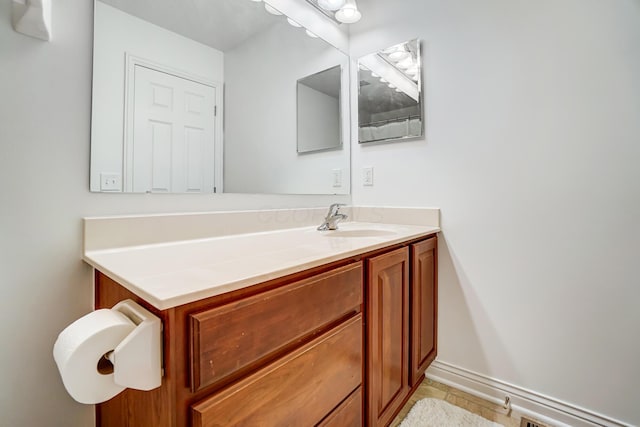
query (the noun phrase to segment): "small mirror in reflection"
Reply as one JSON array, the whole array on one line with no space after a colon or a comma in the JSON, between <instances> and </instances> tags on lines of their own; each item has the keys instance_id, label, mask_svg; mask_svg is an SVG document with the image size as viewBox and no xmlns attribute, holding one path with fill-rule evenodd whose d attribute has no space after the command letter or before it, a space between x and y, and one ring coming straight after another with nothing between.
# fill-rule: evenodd
<instances>
[{"instance_id":1,"label":"small mirror in reflection","mask_svg":"<svg viewBox=\"0 0 640 427\"><path fill-rule=\"evenodd\" d=\"M358 99L359 111L359 142L363 143L379 141L391 141L419 137L423 135L423 118L422 105L420 44L418 39L414 39L366 56L359 60L359 95Z\"/></svg>"},{"instance_id":2,"label":"small mirror in reflection","mask_svg":"<svg viewBox=\"0 0 640 427\"><path fill-rule=\"evenodd\" d=\"M297 85L297 153L303 153L341 148L342 144L341 135L340 110L341 75L341 65L333 67L298 80Z\"/></svg>"}]
</instances>

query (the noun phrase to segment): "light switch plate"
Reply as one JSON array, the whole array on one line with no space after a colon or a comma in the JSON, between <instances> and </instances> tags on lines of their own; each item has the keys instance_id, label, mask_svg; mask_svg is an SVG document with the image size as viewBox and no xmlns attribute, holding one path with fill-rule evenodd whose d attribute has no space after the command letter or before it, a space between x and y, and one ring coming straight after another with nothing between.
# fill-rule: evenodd
<instances>
[{"instance_id":1,"label":"light switch plate","mask_svg":"<svg viewBox=\"0 0 640 427\"><path fill-rule=\"evenodd\" d=\"M366 186L373 186L373 167L363 167L362 172L363 185Z\"/></svg>"},{"instance_id":2,"label":"light switch plate","mask_svg":"<svg viewBox=\"0 0 640 427\"><path fill-rule=\"evenodd\" d=\"M100 191L122 191L121 184L121 175L116 173L100 173Z\"/></svg>"},{"instance_id":3,"label":"light switch plate","mask_svg":"<svg viewBox=\"0 0 640 427\"><path fill-rule=\"evenodd\" d=\"M333 187L342 187L342 170L340 169L333 169L332 172L332 183Z\"/></svg>"}]
</instances>

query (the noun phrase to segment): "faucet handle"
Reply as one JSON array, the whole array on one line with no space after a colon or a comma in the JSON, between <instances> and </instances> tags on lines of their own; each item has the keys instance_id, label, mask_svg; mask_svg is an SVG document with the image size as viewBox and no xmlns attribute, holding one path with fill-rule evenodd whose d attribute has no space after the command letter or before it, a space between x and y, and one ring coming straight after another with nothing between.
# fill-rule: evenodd
<instances>
[{"instance_id":1,"label":"faucet handle","mask_svg":"<svg viewBox=\"0 0 640 427\"><path fill-rule=\"evenodd\" d=\"M345 206L347 205L344 203L335 203L330 205L328 215L330 217L338 214L340 207Z\"/></svg>"},{"instance_id":2,"label":"faucet handle","mask_svg":"<svg viewBox=\"0 0 640 427\"><path fill-rule=\"evenodd\" d=\"M335 203L330 205L329 210L325 218L323 223L317 228L319 231L332 230L337 230L337 224L339 221L347 219L348 217L347 215L339 213L339 208L346 205L343 203Z\"/></svg>"}]
</instances>

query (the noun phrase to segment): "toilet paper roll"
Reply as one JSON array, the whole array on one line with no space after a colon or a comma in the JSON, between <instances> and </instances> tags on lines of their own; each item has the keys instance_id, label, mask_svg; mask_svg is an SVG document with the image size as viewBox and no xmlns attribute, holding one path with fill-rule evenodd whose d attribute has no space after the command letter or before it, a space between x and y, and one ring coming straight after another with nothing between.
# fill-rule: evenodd
<instances>
[{"instance_id":1,"label":"toilet paper roll","mask_svg":"<svg viewBox=\"0 0 640 427\"><path fill-rule=\"evenodd\" d=\"M110 399L125 389L114 382L113 370L101 369L102 373L98 369L98 364L106 353L112 350L135 328L135 324L126 316L120 312L107 309L101 309L90 313L78 319L61 332L54 346L53 355L56 362L66 389L73 398L80 403L91 404L103 402ZM108 367L109 363L103 360Z\"/></svg>"}]
</instances>

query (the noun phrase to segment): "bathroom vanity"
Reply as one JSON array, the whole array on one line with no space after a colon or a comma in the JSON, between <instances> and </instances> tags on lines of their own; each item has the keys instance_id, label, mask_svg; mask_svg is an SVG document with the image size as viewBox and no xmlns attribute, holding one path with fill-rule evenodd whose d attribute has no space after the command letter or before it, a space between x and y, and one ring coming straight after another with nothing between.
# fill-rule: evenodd
<instances>
[{"instance_id":1,"label":"bathroom vanity","mask_svg":"<svg viewBox=\"0 0 640 427\"><path fill-rule=\"evenodd\" d=\"M85 259L95 267L95 307L108 308L130 297L163 320L163 386L151 391L127 390L96 407L98 426L161 427L255 425L387 426L425 376L424 372L437 353L437 226L354 223L341 224L340 230L320 233L313 226L237 235L85 252ZM218 257L207 280L207 269L213 252Z\"/></svg>"}]
</instances>

